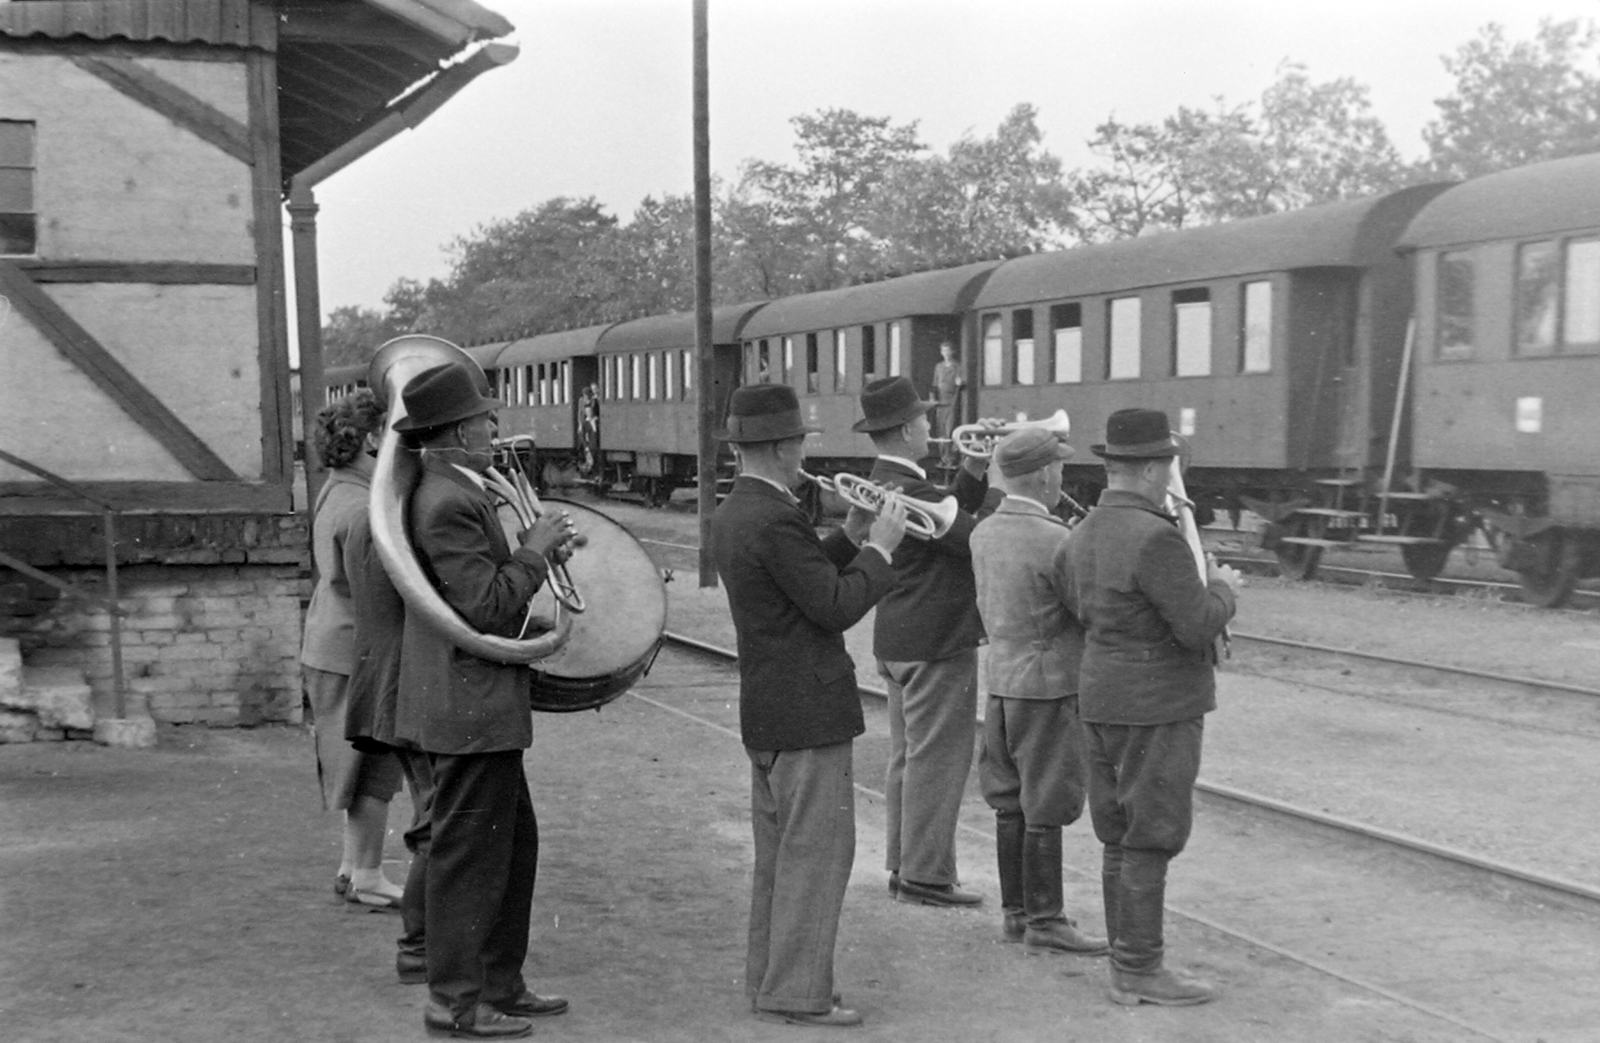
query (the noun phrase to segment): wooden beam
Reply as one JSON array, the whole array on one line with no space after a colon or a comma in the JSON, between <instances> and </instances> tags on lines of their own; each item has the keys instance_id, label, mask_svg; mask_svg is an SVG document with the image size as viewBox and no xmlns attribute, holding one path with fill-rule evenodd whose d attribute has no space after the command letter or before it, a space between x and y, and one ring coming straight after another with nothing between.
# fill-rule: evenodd
<instances>
[{"instance_id":1,"label":"wooden beam","mask_svg":"<svg viewBox=\"0 0 1600 1043\"><path fill-rule=\"evenodd\" d=\"M79 57L72 59L75 65L102 80L126 96L155 111L231 156L247 164L253 162L249 132L241 123L201 99L128 59Z\"/></svg>"},{"instance_id":2,"label":"wooden beam","mask_svg":"<svg viewBox=\"0 0 1600 1043\"><path fill-rule=\"evenodd\" d=\"M185 513L243 513L288 514L292 508L289 485L241 482L135 482L89 481L74 483L98 498L115 504L120 512ZM98 515L101 511L77 496L41 482L0 482L0 517L18 515Z\"/></svg>"},{"instance_id":3,"label":"wooden beam","mask_svg":"<svg viewBox=\"0 0 1600 1043\"><path fill-rule=\"evenodd\" d=\"M288 483L293 477L293 418L291 401L282 217L282 196L284 188L281 175L276 62L271 54L250 52L246 57L250 144L256 160L252 168L252 193L257 279L258 366L260 390L262 474L267 481Z\"/></svg>"},{"instance_id":4,"label":"wooden beam","mask_svg":"<svg viewBox=\"0 0 1600 1043\"><path fill-rule=\"evenodd\" d=\"M229 481L238 478L227 464L88 332L12 262L0 258L0 293L9 298L16 310L130 416L163 445L187 469L198 478L210 481Z\"/></svg>"},{"instance_id":5,"label":"wooden beam","mask_svg":"<svg viewBox=\"0 0 1600 1043\"><path fill-rule=\"evenodd\" d=\"M207 264L182 262L134 262L83 260L61 261L19 258L13 262L36 283L124 283L162 285L255 285L257 269L252 265Z\"/></svg>"}]
</instances>

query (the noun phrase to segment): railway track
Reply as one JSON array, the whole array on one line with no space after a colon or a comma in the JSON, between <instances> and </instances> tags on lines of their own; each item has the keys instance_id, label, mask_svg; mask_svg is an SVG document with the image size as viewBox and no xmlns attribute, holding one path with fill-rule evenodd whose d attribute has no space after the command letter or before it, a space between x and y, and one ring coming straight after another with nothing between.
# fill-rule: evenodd
<instances>
[{"instance_id":1,"label":"railway track","mask_svg":"<svg viewBox=\"0 0 1600 1043\"><path fill-rule=\"evenodd\" d=\"M1389 846L1443 860L1451 864L1536 887L1568 899L1576 899L1600 909L1600 888L1448 845L1440 844L1400 832L1231 786L1210 782L1203 778L1196 782L1196 791L1227 802L1367 838ZM736 661L735 652L685 635L669 632L666 636L670 643L724 661ZM1441 669L1479 677L1492 677L1525 685L1541 686L1539 681L1437 667ZM888 692L870 685L858 685L861 694L885 702ZM1433 664L1409 663L1389 657L1371 656L1375 660L1433 669ZM1579 695L1600 697L1600 692L1568 686L1558 686ZM1277 641L1273 639L1235 634L1248 640ZM1354 656L1364 655L1350 650L1330 650ZM1281 642L1288 645L1305 645L1300 642Z\"/></svg>"}]
</instances>

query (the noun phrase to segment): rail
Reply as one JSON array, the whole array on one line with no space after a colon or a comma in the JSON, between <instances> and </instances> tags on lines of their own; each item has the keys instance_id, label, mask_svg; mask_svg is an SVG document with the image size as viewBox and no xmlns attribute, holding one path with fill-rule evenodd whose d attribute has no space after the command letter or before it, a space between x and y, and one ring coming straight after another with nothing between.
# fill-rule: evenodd
<instances>
[{"instance_id":1,"label":"rail","mask_svg":"<svg viewBox=\"0 0 1600 1043\"><path fill-rule=\"evenodd\" d=\"M103 524L107 597L101 597L90 593L37 569L10 555L0 552L0 564L54 588L66 595L98 605L106 609L109 618L115 717L119 719L126 717L126 690L122 659L121 618L125 613L120 604L116 558L116 517L120 512L115 505L42 467L1 449L0 460L36 475L82 499L101 508Z\"/></svg>"}]
</instances>

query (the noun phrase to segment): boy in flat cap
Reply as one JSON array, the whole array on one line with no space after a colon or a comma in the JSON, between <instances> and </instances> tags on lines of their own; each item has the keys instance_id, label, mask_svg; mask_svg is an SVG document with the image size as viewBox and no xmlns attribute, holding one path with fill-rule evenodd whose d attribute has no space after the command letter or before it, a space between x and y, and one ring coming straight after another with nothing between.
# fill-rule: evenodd
<instances>
[{"instance_id":1,"label":"boy in flat cap","mask_svg":"<svg viewBox=\"0 0 1600 1043\"><path fill-rule=\"evenodd\" d=\"M1007 494L994 513L978 523L970 538L978 607L990 642L984 682L988 695L978 770L982 791L996 815L996 845L1003 915L1002 940L1023 943L1029 953L1105 954L1105 939L1084 933L1064 912L1061 828L1079 819L1084 808L1086 776L1084 738L1078 716L1078 676L1084 633L1069 606L1071 531L1053 511L1061 496L1061 464L1073 451L1050 431L1025 427L1003 437L993 455Z\"/></svg>"},{"instance_id":2,"label":"boy in flat cap","mask_svg":"<svg viewBox=\"0 0 1600 1043\"><path fill-rule=\"evenodd\" d=\"M1074 530L1070 558L1076 614L1088 634L1080 672L1079 711L1085 725L1089 759L1088 800L1097 837L1104 844L1102 880L1111 953L1111 999L1122 1004L1192 1005L1214 999L1215 988L1163 966L1163 907L1167 863L1185 847L1192 824L1192 791L1199 767L1204 714L1216 708L1213 643L1234 613L1238 571L1210 564L1206 581L1200 580L1191 551L1164 504L1179 451L1164 411L1124 408L1108 418L1106 442L1090 449L1105 460L1108 487L1086 519Z\"/></svg>"}]
</instances>

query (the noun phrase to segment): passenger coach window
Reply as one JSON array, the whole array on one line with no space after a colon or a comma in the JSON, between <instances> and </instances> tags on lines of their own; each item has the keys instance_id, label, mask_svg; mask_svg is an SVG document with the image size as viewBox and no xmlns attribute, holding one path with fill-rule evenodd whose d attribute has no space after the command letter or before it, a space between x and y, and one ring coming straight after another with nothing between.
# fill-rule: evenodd
<instances>
[{"instance_id":1,"label":"passenger coach window","mask_svg":"<svg viewBox=\"0 0 1600 1043\"><path fill-rule=\"evenodd\" d=\"M861 326L861 352L863 384L875 378L877 373L876 362L876 330L874 326Z\"/></svg>"},{"instance_id":2,"label":"passenger coach window","mask_svg":"<svg viewBox=\"0 0 1600 1043\"><path fill-rule=\"evenodd\" d=\"M692 388L694 365L693 352L684 349L680 352L681 360L681 379L682 397L686 399Z\"/></svg>"},{"instance_id":3,"label":"passenger coach window","mask_svg":"<svg viewBox=\"0 0 1600 1043\"><path fill-rule=\"evenodd\" d=\"M1516 350L1519 355L1548 355L1554 351L1558 310L1559 273L1557 245L1553 240L1522 244L1517 251L1516 316Z\"/></svg>"},{"instance_id":4,"label":"passenger coach window","mask_svg":"<svg viewBox=\"0 0 1600 1043\"><path fill-rule=\"evenodd\" d=\"M1077 304L1053 305L1050 312L1053 343L1053 356L1052 379L1054 383L1077 383L1082 381L1082 349L1081 306Z\"/></svg>"},{"instance_id":5,"label":"passenger coach window","mask_svg":"<svg viewBox=\"0 0 1600 1043\"><path fill-rule=\"evenodd\" d=\"M1243 288L1243 304L1241 320L1241 373L1265 373L1271 370L1271 349L1273 318L1272 283L1265 281L1247 282Z\"/></svg>"},{"instance_id":6,"label":"passenger coach window","mask_svg":"<svg viewBox=\"0 0 1600 1043\"><path fill-rule=\"evenodd\" d=\"M1600 238L1568 242L1567 249L1563 341L1566 346L1584 346L1592 350L1600 347Z\"/></svg>"},{"instance_id":7,"label":"passenger coach window","mask_svg":"<svg viewBox=\"0 0 1600 1043\"><path fill-rule=\"evenodd\" d=\"M783 338L783 354L781 380L785 383L789 381L795 369L795 361L794 338L787 336Z\"/></svg>"},{"instance_id":8,"label":"passenger coach window","mask_svg":"<svg viewBox=\"0 0 1600 1043\"><path fill-rule=\"evenodd\" d=\"M631 364L631 375L630 379L631 399L640 400L644 398L645 391L643 359L641 354L636 353L630 356Z\"/></svg>"},{"instance_id":9,"label":"passenger coach window","mask_svg":"<svg viewBox=\"0 0 1600 1043\"><path fill-rule=\"evenodd\" d=\"M663 398L670 401L677 399L673 362L674 356L672 352L663 352L661 356L661 362L663 374Z\"/></svg>"},{"instance_id":10,"label":"passenger coach window","mask_svg":"<svg viewBox=\"0 0 1600 1043\"><path fill-rule=\"evenodd\" d=\"M815 394L819 392L819 351L817 334L809 332L806 336L806 385L808 393Z\"/></svg>"},{"instance_id":11,"label":"passenger coach window","mask_svg":"<svg viewBox=\"0 0 1600 1043\"><path fill-rule=\"evenodd\" d=\"M1000 386L1004 381L1002 320L999 314L989 314L982 317L982 383L986 386Z\"/></svg>"},{"instance_id":12,"label":"passenger coach window","mask_svg":"<svg viewBox=\"0 0 1600 1043\"><path fill-rule=\"evenodd\" d=\"M1140 297L1118 298L1109 302L1109 314L1110 324L1108 374L1110 379L1134 379L1140 376L1140 356L1141 326Z\"/></svg>"},{"instance_id":13,"label":"passenger coach window","mask_svg":"<svg viewBox=\"0 0 1600 1043\"><path fill-rule=\"evenodd\" d=\"M1438 264L1437 313L1438 356L1442 359L1470 358L1474 352L1474 289L1475 275L1472 254L1466 251L1441 253Z\"/></svg>"},{"instance_id":14,"label":"passenger coach window","mask_svg":"<svg viewBox=\"0 0 1600 1043\"><path fill-rule=\"evenodd\" d=\"M1032 309L1020 309L1012 312L1013 362L1013 371L1016 385L1031 385L1035 383L1035 346L1033 324L1034 315Z\"/></svg>"},{"instance_id":15,"label":"passenger coach window","mask_svg":"<svg viewBox=\"0 0 1600 1043\"><path fill-rule=\"evenodd\" d=\"M847 336L844 330L835 330L833 334L835 375L835 391L842 392L847 391Z\"/></svg>"},{"instance_id":16,"label":"passenger coach window","mask_svg":"<svg viewBox=\"0 0 1600 1043\"><path fill-rule=\"evenodd\" d=\"M1173 292L1174 375L1180 377L1209 375L1211 371L1212 328L1210 295L1207 289L1197 288Z\"/></svg>"},{"instance_id":17,"label":"passenger coach window","mask_svg":"<svg viewBox=\"0 0 1600 1043\"><path fill-rule=\"evenodd\" d=\"M763 339L759 343L757 373L756 378L758 383L766 383L772 381L772 372L769 340Z\"/></svg>"},{"instance_id":18,"label":"passenger coach window","mask_svg":"<svg viewBox=\"0 0 1600 1043\"><path fill-rule=\"evenodd\" d=\"M0 255L29 255L37 252L35 203L34 196L35 172L34 141L36 124L32 121L0 120Z\"/></svg>"},{"instance_id":19,"label":"passenger coach window","mask_svg":"<svg viewBox=\"0 0 1600 1043\"><path fill-rule=\"evenodd\" d=\"M888 375L892 377L902 375L902 358L901 327L898 322L892 322L887 325L888 339Z\"/></svg>"},{"instance_id":20,"label":"passenger coach window","mask_svg":"<svg viewBox=\"0 0 1600 1043\"><path fill-rule=\"evenodd\" d=\"M660 397L659 390L659 357L654 353L649 353L646 358L647 372L647 393L646 397L650 400L656 400Z\"/></svg>"}]
</instances>

